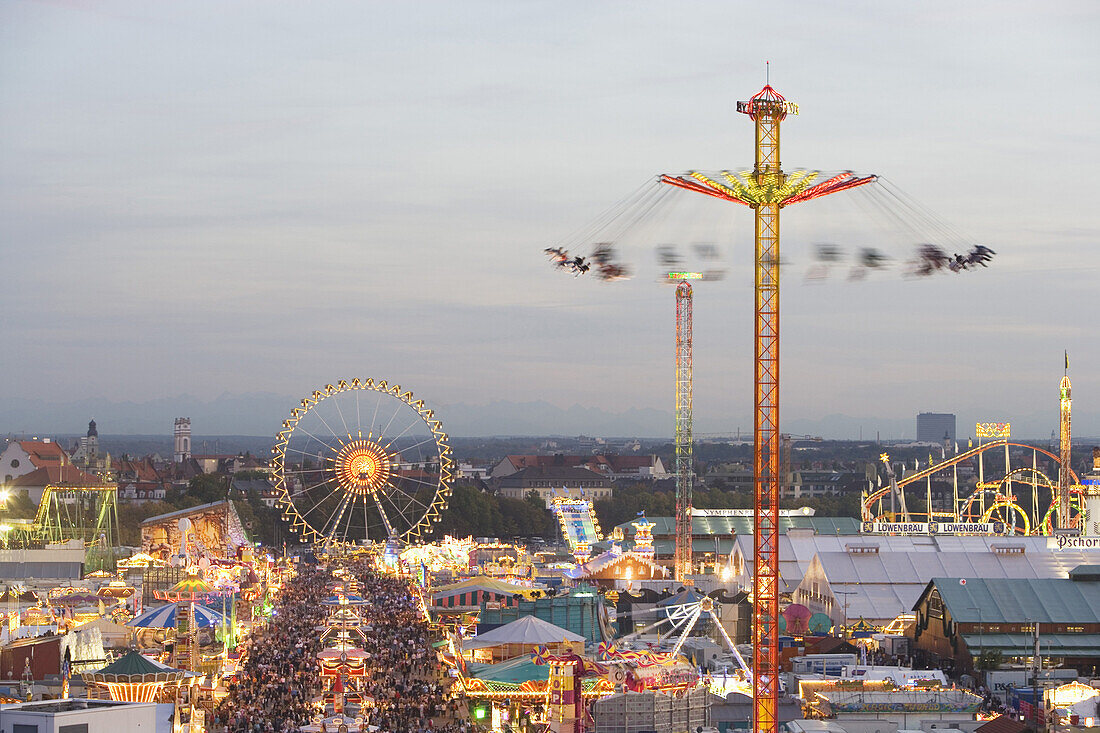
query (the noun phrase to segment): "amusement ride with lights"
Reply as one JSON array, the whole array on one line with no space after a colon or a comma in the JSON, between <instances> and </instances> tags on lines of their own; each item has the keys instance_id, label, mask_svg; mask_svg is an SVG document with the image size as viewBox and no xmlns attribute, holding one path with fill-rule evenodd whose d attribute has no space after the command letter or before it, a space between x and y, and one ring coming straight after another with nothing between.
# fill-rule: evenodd
<instances>
[{"instance_id":1,"label":"amusement ride with lights","mask_svg":"<svg viewBox=\"0 0 1100 733\"><path fill-rule=\"evenodd\" d=\"M1051 535L1063 531L1077 532L1091 495L1071 466L1071 384L1067 373L1059 384L1060 427L1059 454L1028 444L1011 441L1011 423L978 423L975 428L980 444L951 457L944 448L937 463L930 454L928 464L898 479L888 453L881 454L889 483L863 495L862 514L865 531L884 533L1000 533L1024 535ZM943 509L934 509L933 480L944 476L951 487L951 496ZM972 490L960 490L959 467L976 468L977 479ZM924 497L924 511L912 511L906 499L906 489ZM1004 463L992 471L995 478L987 478L987 458L992 457L996 466L1002 454ZM1040 468L1040 462L1056 466L1057 478L1051 479Z\"/></svg>"},{"instance_id":2,"label":"amusement ride with lights","mask_svg":"<svg viewBox=\"0 0 1100 733\"><path fill-rule=\"evenodd\" d=\"M659 175L657 187L644 188L571 240L546 250L557 267L576 276L591 274L605 281L625 279L630 268L615 261L614 248L634 226L651 226L669 191L684 190L744 206L753 211L755 248L754 387L754 462L753 667L754 731L772 733L778 730L779 615L779 503L783 436L779 433L779 333L780 215L784 207L852 189L881 191L868 195L879 208L923 238L907 271L915 277L985 267L994 252L977 244L966 254L951 255L924 236L932 230L932 238L959 237L894 190L888 190L878 175L858 175L849 170L834 174L804 169L784 172L780 158L780 125L789 114L798 114L798 107L767 84L757 95L737 105L737 111L748 115L755 125L755 164L752 170L716 172L690 171L683 175ZM692 348L692 296L690 279L713 279L706 273L669 272L666 278L677 283L676 380L676 531L675 578L689 583L691 538ZM863 278L868 270L883 268L889 258L870 248L862 249L850 279ZM569 249L590 240L594 232L600 241L590 256L577 255ZM818 246L822 262L837 262L840 249L833 245Z\"/></svg>"},{"instance_id":3,"label":"amusement ride with lights","mask_svg":"<svg viewBox=\"0 0 1100 733\"><path fill-rule=\"evenodd\" d=\"M332 383L301 400L279 431L273 451L276 485L281 494L279 502L292 527L305 540L331 546L349 546L372 542L398 546L423 538L438 521L450 495L454 464L447 437L432 410L401 386L368 378Z\"/></svg>"}]
</instances>

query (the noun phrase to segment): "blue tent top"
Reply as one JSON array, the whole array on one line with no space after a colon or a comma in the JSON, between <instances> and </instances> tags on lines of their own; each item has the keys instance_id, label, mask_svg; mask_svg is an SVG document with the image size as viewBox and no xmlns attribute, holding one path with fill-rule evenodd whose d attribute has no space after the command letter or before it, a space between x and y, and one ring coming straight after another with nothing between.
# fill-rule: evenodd
<instances>
[{"instance_id":1,"label":"blue tent top","mask_svg":"<svg viewBox=\"0 0 1100 733\"><path fill-rule=\"evenodd\" d=\"M177 605L173 603L164 605L147 610L127 622L128 626L144 628L175 628ZM212 628L222 625L225 619L223 615L206 607L196 604L194 608L196 623L199 628Z\"/></svg>"}]
</instances>

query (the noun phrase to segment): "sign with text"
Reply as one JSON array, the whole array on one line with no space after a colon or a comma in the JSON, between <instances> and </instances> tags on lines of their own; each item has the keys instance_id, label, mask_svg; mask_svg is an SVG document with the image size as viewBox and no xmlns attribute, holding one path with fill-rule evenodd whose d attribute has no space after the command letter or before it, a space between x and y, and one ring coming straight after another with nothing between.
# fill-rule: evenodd
<instances>
[{"instance_id":1,"label":"sign with text","mask_svg":"<svg viewBox=\"0 0 1100 733\"><path fill-rule=\"evenodd\" d=\"M937 534L954 535L1005 535L1008 528L1006 524L1002 522L861 522L861 532L867 534L926 534L933 535Z\"/></svg>"},{"instance_id":2,"label":"sign with text","mask_svg":"<svg viewBox=\"0 0 1100 733\"><path fill-rule=\"evenodd\" d=\"M754 509L706 509L692 508L692 517L750 517L754 516ZM787 517L802 516L815 516L815 509L808 507L803 507L795 509L779 509L779 515Z\"/></svg>"},{"instance_id":3,"label":"sign with text","mask_svg":"<svg viewBox=\"0 0 1100 733\"><path fill-rule=\"evenodd\" d=\"M978 438L1007 438L1011 437L1011 422L978 422L976 426L975 436Z\"/></svg>"},{"instance_id":4,"label":"sign with text","mask_svg":"<svg viewBox=\"0 0 1100 733\"><path fill-rule=\"evenodd\" d=\"M1059 535L1057 536L1048 538L1048 549L1063 551L1082 550L1100 550L1100 537L1085 537L1069 535Z\"/></svg>"}]
</instances>

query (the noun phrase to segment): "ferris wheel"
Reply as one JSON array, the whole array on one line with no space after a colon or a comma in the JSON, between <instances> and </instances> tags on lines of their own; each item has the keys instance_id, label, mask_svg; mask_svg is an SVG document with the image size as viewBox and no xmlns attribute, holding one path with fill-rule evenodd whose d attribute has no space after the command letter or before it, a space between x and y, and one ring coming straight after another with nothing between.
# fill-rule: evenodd
<instances>
[{"instance_id":1,"label":"ferris wheel","mask_svg":"<svg viewBox=\"0 0 1100 733\"><path fill-rule=\"evenodd\" d=\"M273 451L276 483L283 512L304 540L328 544L344 544L368 541L407 541L422 538L439 519L450 494L454 463L445 432L431 410L401 387L381 381L355 379L328 385L300 401L278 433Z\"/></svg>"}]
</instances>

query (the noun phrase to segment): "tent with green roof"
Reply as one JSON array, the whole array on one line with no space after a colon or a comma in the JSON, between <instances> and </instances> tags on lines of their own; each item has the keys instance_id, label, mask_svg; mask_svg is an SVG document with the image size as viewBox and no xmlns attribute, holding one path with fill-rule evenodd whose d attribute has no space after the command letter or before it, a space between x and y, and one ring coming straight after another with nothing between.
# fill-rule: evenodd
<instances>
[{"instance_id":1,"label":"tent with green roof","mask_svg":"<svg viewBox=\"0 0 1100 733\"><path fill-rule=\"evenodd\" d=\"M117 660L96 672L86 673L82 675L90 689L92 685L106 689L111 700L130 702L153 702L160 689L169 685L178 685L187 675L186 671L169 667L161 664L135 650L130 650Z\"/></svg>"}]
</instances>

